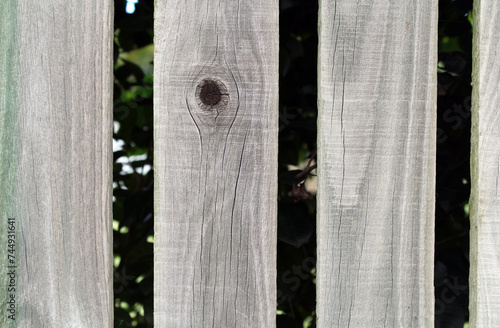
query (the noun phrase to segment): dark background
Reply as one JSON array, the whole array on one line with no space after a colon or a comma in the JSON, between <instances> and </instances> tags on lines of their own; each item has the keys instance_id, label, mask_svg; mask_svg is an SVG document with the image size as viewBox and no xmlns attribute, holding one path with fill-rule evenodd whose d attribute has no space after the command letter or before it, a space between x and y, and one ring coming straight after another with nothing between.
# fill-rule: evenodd
<instances>
[{"instance_id":1,"label":"dark background","mask_svg":"<svg viewBox=\"0 0 500 328\"><path fill-rule=\"evenodd\" d=\"M152 327L153 321L153 143L152 68L153 0L139 0L134 14L125 14L125 0L115 0L114 99L115 139L123 148L114 152L114 265L115 327ZM317 103L317 0L280 0L280 103L278 229L278 265L277 326L285 328L304 327L315 327L315 270L316 232L315 215L316 201L313 187L303 187L301 178L295 177L306 167L309 160L315 165ZM440 0L439 5L439 64L436 70L438 77L438 113L436 199L436 252L435 275L436 297L436 327L462 327L468 319L468 223L470 129L471 59L471 0ZM308 183L314 182L314 169L308 178Z\"/></svg>"}]
</instances>

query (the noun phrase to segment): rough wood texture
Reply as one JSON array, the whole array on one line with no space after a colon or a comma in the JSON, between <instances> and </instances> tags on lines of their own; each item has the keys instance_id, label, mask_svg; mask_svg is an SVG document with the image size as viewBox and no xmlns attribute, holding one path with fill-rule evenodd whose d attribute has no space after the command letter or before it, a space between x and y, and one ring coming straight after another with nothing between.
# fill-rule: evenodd
<instances>
[{"instance_id":1,"label":"rough wood texture","mask_svg":"<svg viewBox=\"0 0 500 328\"><path fill-rule=\"evenodd\" d=\"M437 32L437 0L371 1L345 0L321 0L320 5L319 53L318 220L318 255L317 300L318 327L433 327L434 306L433 271L436 104Z\"/></svg>"},{"instance_id":2,"label":"rough wood texture","mask_svg":"<svg viewBox=\"0 0 500 328\"><path fill-rule=\"evenodd\" d=\"M154 129L155 147L155 327L271 327L275 325L276 299L276 226L278 103L278 2L273 0L210 1L206 0L190 0L182 2L157 1L155 12L155 87Z\"/></svg>"},{"instance_id":3,"label":"rough wood texture","mask_svg":"<svg viewBox=\"0 0 500 328\"><path fill-rule=\"evenodd\" d=\"M1 180L0 207L1 223L0 274L2 281L0 327L111 327L113 322L112 273L112 65L111 53L113 36L112 1L102 0L35 1L25 0L3 0L0 15L0 146ZM7 272L7 246L8 218L15 218L15 293L16 306L15 321L8 318L5 301L10 298L4 290Z\"/></svg>"},{"instance_id":4,"label":"rough wood texture","mask_svg":"<svg viewBox=\"0 0 500 328\"><path fill-rule=\"evenodd\" d=\"M500 83L500 63L497 56L500 51L500 4L494 0L476 0L474 4L473 67L473 76L471 158L471 191L470 208L471 228L470 235L471 239L470 246L470 321L471 327L500 327L500 186L499 182L500 168L500 115L499 111L500 97L498 90Z\"/></svg>"},{"instance_id":5,"label":"rough wood texture","mask_svg":"<svg viewBox=\"0 0 500 328\"><path fill-rule=\"evenodd\" d=\"M20 263L14 248L16 240L8 234L9 229L8 218L13 216L16 210L15 201L15 187L14 182L16 169L13 167L17 157L16 95L17 83L16 75L18 70L18 62L15 57L17 49L16 31L17 19L17 1L9 0L2 4L2 10L0 10L0 189L0 289L0 327L16 327L16 322L10 318L9 307L12 302L15 312L16 300L12 301L10 295L13 291L10 277L7 273ZM15 237L15 232L9 234ZM13 239L9 244L8 239Z\"/></svg>"}]
</instances>

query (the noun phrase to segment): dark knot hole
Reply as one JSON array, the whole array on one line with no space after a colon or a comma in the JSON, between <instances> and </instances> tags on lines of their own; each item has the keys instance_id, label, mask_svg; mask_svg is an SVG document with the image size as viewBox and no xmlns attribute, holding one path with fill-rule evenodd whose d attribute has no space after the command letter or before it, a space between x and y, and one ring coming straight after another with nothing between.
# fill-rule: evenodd
<instances>
[{"instance_id":1,"label":"dark knot hole","mask_svg":"<svg viewBox=\"0 0 500 328\"><path fill-rule=\"evenodd\" d=\"M229 101L229 94L227 89L225 85L220 80L212 78L206 78L198 83L196 88L195 95L199 107L203 110L209 110L214 109L219 110L224 109L227 105Z\"/></svg>"},{"instance_id":2,"label":"dark knot hole","mask_svg":"<svg viewBox=\"0 0 500 328\"><path fill-rule=\"evenodd\" d=\"M210 106L214 106L218 104L221 100L222 96L222 93L216 81L210 80L205 80L201 88L199 95L200 100L206 105Z\"/></svg>"}]
</instances>

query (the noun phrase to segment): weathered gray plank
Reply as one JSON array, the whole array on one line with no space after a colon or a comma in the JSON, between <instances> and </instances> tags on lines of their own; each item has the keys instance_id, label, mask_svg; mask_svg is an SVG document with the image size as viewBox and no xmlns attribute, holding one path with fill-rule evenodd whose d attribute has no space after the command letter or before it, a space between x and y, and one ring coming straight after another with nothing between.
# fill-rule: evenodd
<instances>
[{"instance_id":1,"label":"weathered gray plank","mask_svg":"<svg viewBox=\"0 0 500 328\"><path fill-rule=\"evenodd\" d=\"M155 85L154 93L155 187L155 326L162 327L274 327L276 311L276 231L278 88L278 2L273 0L210 1L206 0L191 0L180 2L157 1L155 12Z\"/></svg>"},{"instance_id":2,"label":"weathered gray plank","mask_svg":"<svg viewBox=\"0 0 500 328\"><path fill-rule=\"evenodd\" d=\"M434 304L433 283L434 202L436 110L437 24L437 0L371 1L345 0L321 0L320 5L319 53L318 210L318 250L317 305L318 327L433 327Z\"/></svg>"},{"instance_id":3,"label":"weathered gray plank","mask_svg":"<svg viewBox=\"0 0 500 328\"><path fill-rule=\"evenodd\" d=\"M500 190L499 180L500 168L500 115L499 111L500 99L499 87L500 83L500 63L497 56L500 51L500 2L493 0L477 0L474 2L473 69L472 120L471 153L471 188L470 211L471 226L470 237L470 323L471 327L500 327L500 200L499 196Z\"/></svg>"},{"instance_id":4,"label":"weathered gray plank","mask_svg":"<svg viewBox=\"0 0 500 328\"><path fill-rule=\"evenodd\" d=\"M112 193L112 71L111 49L113 35L112 24L112 1L104 0L33 1L25 0L3 0L0 15L0 165L0 205L1 225L0 272L2 291L0 295L0 327L111 327L113 323L112 275L112 222L111 215ZM13 294L15 301L15 321L8 318L7 303ZM16 288L6 293L4 282ZM7 248L7 239L15 240L12 248Z\"/></svg>"}]
</instances>

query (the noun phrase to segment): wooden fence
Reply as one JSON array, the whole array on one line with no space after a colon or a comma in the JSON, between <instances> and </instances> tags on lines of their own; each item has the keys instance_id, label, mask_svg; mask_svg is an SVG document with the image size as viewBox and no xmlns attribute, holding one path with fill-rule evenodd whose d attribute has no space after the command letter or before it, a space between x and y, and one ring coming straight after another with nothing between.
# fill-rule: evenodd
<instances>
[{"instance_id":1,"label":"wooden fence","mask_svg":"<svg viewBox=\"0 0 500 328\"><path fill-rule=\"evenodd\" d=\"M276 306L276 261L278 114L278 2L273 0L209 1L155 1L155 92L154 96L155 178L155 327L275 327ZM434 290L433 285L436 116L437 0L371 1L345 0L321 0L319 18L318 117L318 222L317 305L318 327L432 327L434 318ZM52 1L4 0L0 14L0 246L0 327L111 327L113 323L112 268L112 0ZM474 1L474 41L471 227L470 327L500 327L500 116L496 108L499 103L500 4L493 0Z\"/></svg>"}]
</instances>

